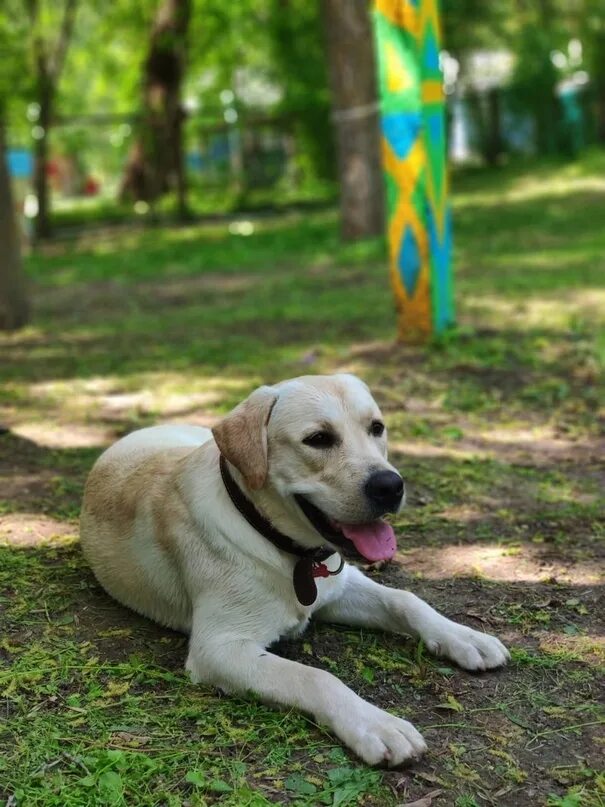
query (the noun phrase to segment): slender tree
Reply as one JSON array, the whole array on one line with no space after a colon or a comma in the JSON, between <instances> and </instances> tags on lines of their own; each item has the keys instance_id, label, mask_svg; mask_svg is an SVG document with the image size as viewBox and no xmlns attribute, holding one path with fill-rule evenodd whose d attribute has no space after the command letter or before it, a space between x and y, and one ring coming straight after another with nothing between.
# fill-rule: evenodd
<instances>
[{"instance_id":1,"label":"slender tree","mask_svg":"<svg viewBox=\"0 0 605 807\"><path fill-rule=\"evenodd\" d=\"M183 130L184 112L181 101L181 92L186 60L186 37L191 15L191 0L160 0L151 31L148 54L143 66L143 108L139 137L133 148L126 168L121 191L122 195L152 202L168 190L176 190L179 216L183 218L187 216L186 189L183 150Z\"/></svg>"},{"instance_id":2,"label":"slender tree","mask_svg":"<svg viewBox=\"0 0 605 807\"><path fill-rule=\"evenodd\" d=\"M6 158L5 127L2 112L0 108L0 330L14 330L24 325L28 321L29 311L25 280L22 266L12 193Z\"/></svg>"},{"instance_id":3,"label":"slender tree","mask_svg":"<svg viewBox=\"0 0 605 807\"><path fill-rule=\"evenodd\" d=\"M332 110L341 194L341 225L343 237L350 240L383 233L384 224L384 191L380 155L379 119L373 36L367 0L322 0L322 4L332 102Z\"/></svg>"},{"instance_id":4,"label":"slender tree","mask_svg":"<svg viewBox=\"0 0 605 807\"><path fill-rule=\"evenodd\" d=\"M580 37L584 45L585 59L592 84L595 109L596 135L599 142L605 144L605 0L585 0L580 17Z\"/></svg>"},{"instance_id":5,"label":"slender tree","mask_svg":"<svg viewBox=\"0 0 605 807\"><path fill-rule=\"evenodd\" d=\"M49 195L47 175L50 130L53 122L54 106L57 88L74 28L77 0L64 0L61 13L58 33L54 39L43 20L40 0L27 0L27 6L30 26L31 48L35 78L35 97L39 107L35 141L35 166L34 185L38 203L38 212L35 222L35 235L37 239L47 238L51 233L49 213Z\"/></svg>"}]
</instances>

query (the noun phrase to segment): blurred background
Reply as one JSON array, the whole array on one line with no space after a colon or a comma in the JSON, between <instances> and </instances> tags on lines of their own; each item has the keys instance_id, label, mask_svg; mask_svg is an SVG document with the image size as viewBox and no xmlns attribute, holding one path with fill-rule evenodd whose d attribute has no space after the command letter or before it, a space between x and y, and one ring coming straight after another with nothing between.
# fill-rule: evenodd
<instances>
[{"instance_id":1,"label":"blurred background","mask_svg":"<svg viewBox=\"0 0 605 807\"><path fill-rule=\"evenodd\" d=\"M58 2L6 0L0 32L3 61L2 90L10 166L28 239L90 222L132 221L155 215L168 219L331 203L337 198L337 166L330 111L340 100L329 95L327 65L331 54L346 57L346 42L326 22L330 4L292 0L247 0L229 5L211 0L116 2L109 5L89 0ZM526 163L544 156L573 160L590 147L605 142L605 29L602 0L495 0L489 3L445 0L442 11L444 49L441 54L447 98L448 152L452 165L497 166ZM167 92L164 121L154 120L154 92ZM164 146L152 152L142 141L154 127ZM363 5L351 4L357 17L369 12ZM34 175L35 160L43 157L46 165Z\"/></svg>"}]
</instances>

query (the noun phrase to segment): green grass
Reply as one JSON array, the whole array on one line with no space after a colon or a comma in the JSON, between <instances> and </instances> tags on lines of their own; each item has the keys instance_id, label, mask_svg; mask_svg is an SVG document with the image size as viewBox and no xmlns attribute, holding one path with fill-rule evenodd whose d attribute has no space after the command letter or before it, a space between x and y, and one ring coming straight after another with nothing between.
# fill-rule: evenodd
<instances>
[{"instance_id":1,"label":"green grass","mask_svg":"<svg viewBox=\"0 0 605 807\"><path fill-rule=\"evenodd\" d=\"M443 789L438 805L604 805L605 786L598 762L603 750L597 702L603 674L602 605L598 600L605 528L603 515L605 400L605 154L594 150L577 162L514 166L498 172L466 172L453 176L458 328L424 347L394 345L395 319L382 240L342 245L335 210L315 210L202 225L92 233L44 248L26 260L35 304L32 325L18 334L1 336L0 422L12 428L0 441L0 801L37 807L95 805L369 805L391 807ZM389 584L409 587L455 618L502 635L513 648L513 663L504 673L470 677L401 638L323 626L277 648L283 655L334 671L363 696L412 720L425 732L432 753L409 772L376 772L360 764L308 718L190 684L184 672L185 638L160 629L111 602L97 586L78 551L77 518L85 475L104 444L133 428L162 420L213 421L259 384L307 372L343 370L357 372L369 382L385 412L394 457L409 482L411 507L396 520L401 562L374 574Z\"/></svg>"},{"instance_id":2,"label":"green grass","mask_svg":"<svg viewBox=\"0 0 605 807\"><path fill-rule=\"evenodd\" d=\"M318 209L335 203L338 196L338 189L335 183L327 181L309 180L297 187L291 187L286 180L271 187L242 190L237 183L219 181L212 185L198 183L195 178L190 176L187 202L189 218L212 218L247 214L262 215L282 212L292 209ZM97 228L114 224L145 226L153 223L153 219L168 224L178 221L176 196L172 192L157 202L153 210L145 203L137 207L131 202L116 199L117 187L108 187L109 194L71 199L60 199L54 204L50 221L57 234L68 235L78 228L86 227Z\"/></svg>"}]
</instances>

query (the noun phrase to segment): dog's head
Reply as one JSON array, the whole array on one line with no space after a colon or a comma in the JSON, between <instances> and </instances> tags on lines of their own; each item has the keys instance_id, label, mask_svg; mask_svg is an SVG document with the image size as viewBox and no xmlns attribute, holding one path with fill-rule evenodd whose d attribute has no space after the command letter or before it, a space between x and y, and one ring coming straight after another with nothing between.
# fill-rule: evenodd
<instances>
[{"instance_id":1,"label":"dog's head","mask_svg":"<svg viewBox=\"0 0 605 807\"><path fill-rule=\"evenodd\" d=\"M387 459L387 434L382 415L367 386L353 375L339 374L330 376L305 376L257 389L214 428L213 434L221 452L240 472L247 486L253 491L265 490L277 494L286 508L298 518L307 536L311 533L315 544L330 543L345 554L375 561L391 557L397 549L393 529L380 517L399 511L405 500L403 479Z\"/></svg>"}]
</instances>

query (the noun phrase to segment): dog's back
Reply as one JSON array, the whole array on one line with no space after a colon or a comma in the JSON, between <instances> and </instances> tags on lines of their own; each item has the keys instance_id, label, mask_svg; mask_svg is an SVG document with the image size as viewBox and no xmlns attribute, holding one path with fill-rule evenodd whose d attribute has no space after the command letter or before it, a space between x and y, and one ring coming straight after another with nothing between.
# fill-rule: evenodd
<instances>
[{"instance_id":1,"label":"dog's back","mask_svg":"<svg viewBox=\"0 0 605 807\"><path fill-rule=\"evenodd\" d=\"M198 427L165 425L138 430L121 439L104 452L94 465L86 484L80 522L80 534L83 551L98 580L108 592L120 602L161 623L182 631L189 630L191 607L181 581L170 530L166 526L188 516L171 483L175 468L182 459L212 438L210 430Z\"/></svg>"}]
</instances>

